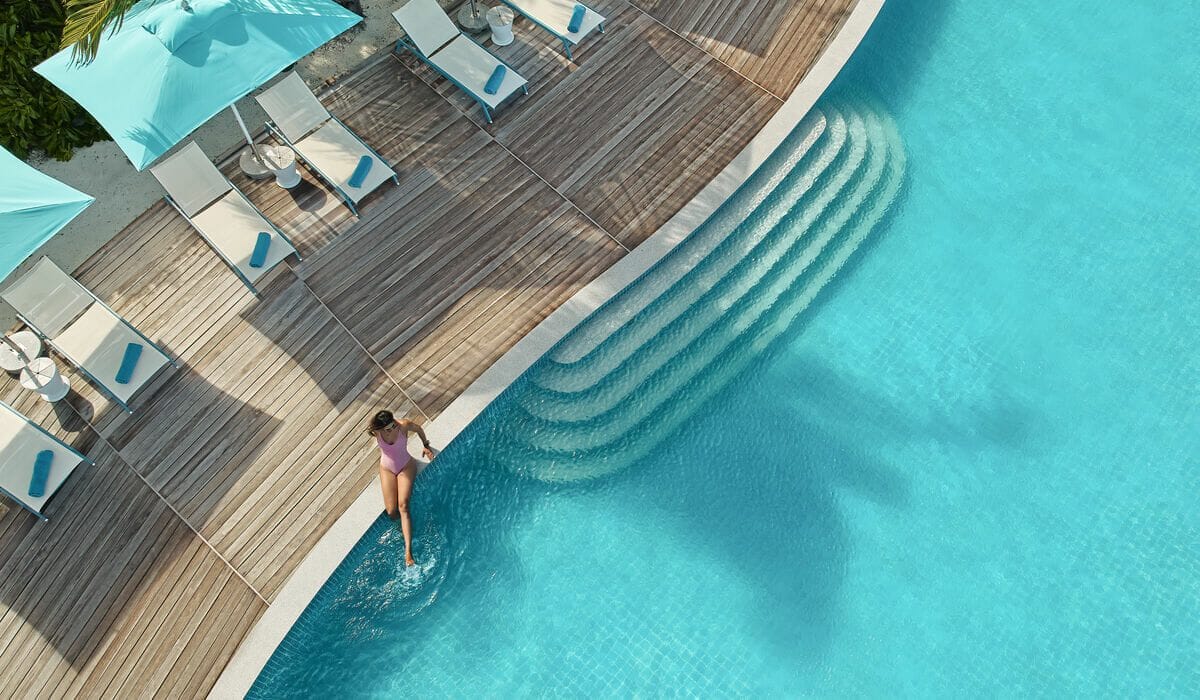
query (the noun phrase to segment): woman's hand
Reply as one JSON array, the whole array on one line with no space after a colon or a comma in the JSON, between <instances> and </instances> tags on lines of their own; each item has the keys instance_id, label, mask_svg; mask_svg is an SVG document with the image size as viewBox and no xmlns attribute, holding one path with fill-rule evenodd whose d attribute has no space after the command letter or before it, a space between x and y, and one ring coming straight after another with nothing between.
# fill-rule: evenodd
<instances>
[{"instance_id":1,"label":"woman's hand","mask_svg":"<svg viewBox=\"0 0 1200 700\"><path fill-rule=\"evenodd\" d=\"M435 451L429 446L427 445L423 447L422 453L422 457L427 460L432 460L436 455Z\"/></svg>"}]
</instances>

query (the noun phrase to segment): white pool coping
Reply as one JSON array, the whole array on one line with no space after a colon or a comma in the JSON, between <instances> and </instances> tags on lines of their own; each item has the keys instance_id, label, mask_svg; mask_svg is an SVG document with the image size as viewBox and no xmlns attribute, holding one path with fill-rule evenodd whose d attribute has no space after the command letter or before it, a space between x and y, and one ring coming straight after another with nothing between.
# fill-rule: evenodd
<instances>
[{"instance_id":1,"label":"white pool coping","mask_svg":"<svg viewBox=\"0 0 1200 700\"><path fill-rule=\"evenodd\" d=\"M448 444L506 388L582 320L639 277L714 213L767 159L811 109L855 51L886 0L859 0L826 50L768 123L718 175L653 235L561 305L482 374L424 430L433 443L440 446ZM212 689L209 698L231 699L244 697L282 640L333 572L382 512L378 486L372 482L308 553L236 651ZM410 444L410 452L419 453L419 445Z\"/></svg>"}]
</instances>

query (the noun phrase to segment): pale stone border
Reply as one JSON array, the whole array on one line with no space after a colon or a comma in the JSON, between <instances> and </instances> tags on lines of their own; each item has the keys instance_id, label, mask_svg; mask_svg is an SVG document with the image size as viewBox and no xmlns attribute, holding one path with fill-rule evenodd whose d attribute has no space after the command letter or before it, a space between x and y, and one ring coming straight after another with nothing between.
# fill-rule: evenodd
<instances>
[{"instance_id":1,"label":"pale stone border","mask_svg":"<svg viewBox=\"0 0 1200 700\"><path fill-rule=\"evenodd\" d=\"M812 69L761 131L702 191L653 235L566 301L481 375L424 430L435 445L447 445L507 387L581 321L650 268L714 213L770 156L819 99L862 40L886 0L859 0L839 31ZM372 482L305 557L232 657L210 693L210 698L243 698L282 640L333 572L381 514L378 486ZM409 443L410 453L419 454L419 444Z\"/></svg>"}]
</instances>

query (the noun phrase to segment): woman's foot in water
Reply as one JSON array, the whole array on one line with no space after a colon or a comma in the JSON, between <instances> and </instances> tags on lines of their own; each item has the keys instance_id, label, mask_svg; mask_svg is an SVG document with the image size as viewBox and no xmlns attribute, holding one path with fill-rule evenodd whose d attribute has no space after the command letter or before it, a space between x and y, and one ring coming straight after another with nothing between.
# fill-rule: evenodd
<instances>
[{"instance_id":1,"label":"woman's foot in water","mask_svg":"<svg viewBox=\"0 0 1200 700\"><path fill-rule=\"evenodd\" d=\"M406 553L405 562L406 560L406 566L414 566L416 563L412 555Z\"/></svg>"}]
</instances>

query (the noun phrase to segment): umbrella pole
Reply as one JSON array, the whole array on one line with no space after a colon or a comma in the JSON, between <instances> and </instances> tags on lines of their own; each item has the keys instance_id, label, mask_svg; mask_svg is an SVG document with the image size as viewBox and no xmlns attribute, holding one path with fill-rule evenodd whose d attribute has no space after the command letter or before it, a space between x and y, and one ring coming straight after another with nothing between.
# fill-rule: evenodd
<instances>
[{"instance_id":1,"label":"umbrella pole","mask_svg":"<svg viewBox=\"0 0 1200 700\"><path fill-rule=\"evenodd\" d=\"M230 107L239 126L246 140L249 145L255 161L264 167L267 167L263 161L238 109L235 104L231 104Z\"/></svg>"}]
</instances>

